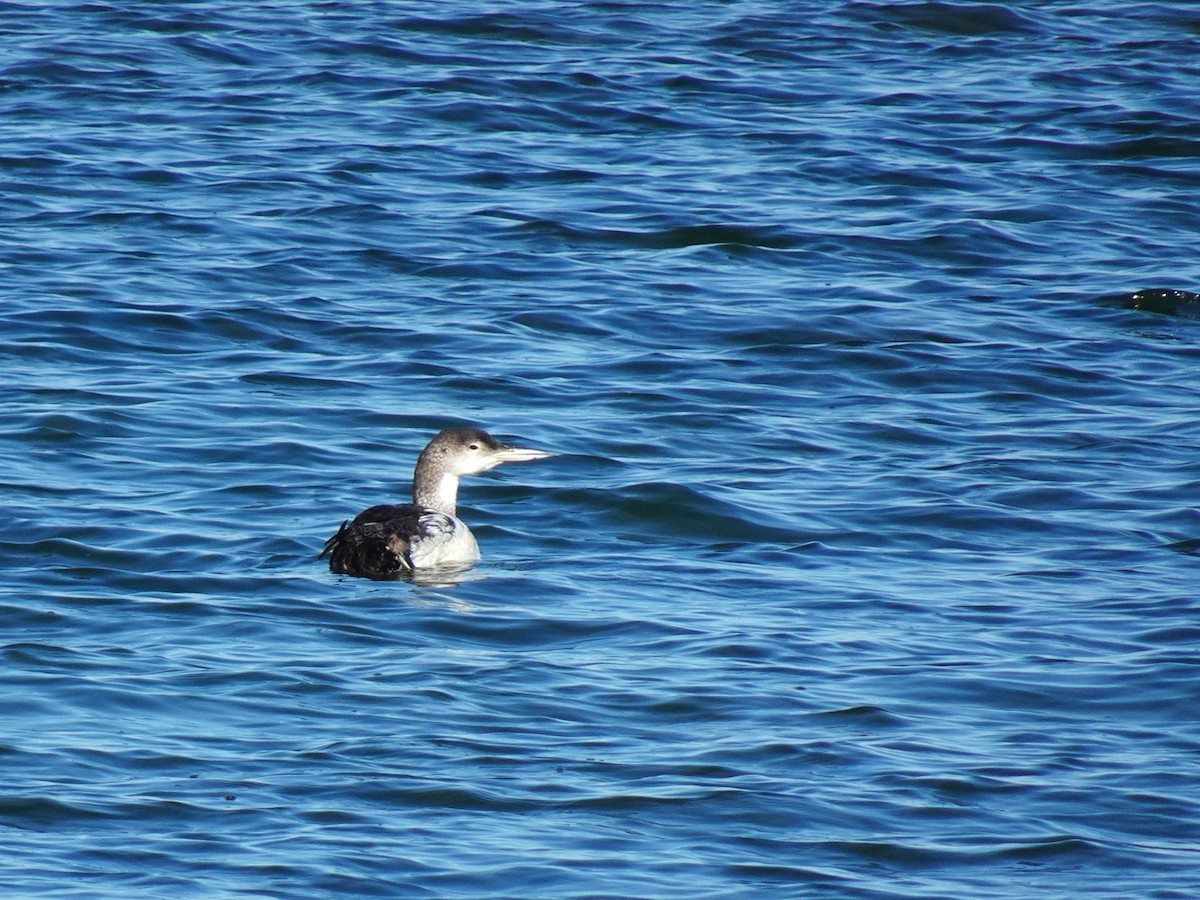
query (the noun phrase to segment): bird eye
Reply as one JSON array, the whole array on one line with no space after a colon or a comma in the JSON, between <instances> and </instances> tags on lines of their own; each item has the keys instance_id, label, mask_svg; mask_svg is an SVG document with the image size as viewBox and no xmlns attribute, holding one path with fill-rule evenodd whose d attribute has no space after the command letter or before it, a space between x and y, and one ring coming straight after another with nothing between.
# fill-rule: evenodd
<instances>
[{"instance_id":1,"label":"bird eye","mask_svg":"<svg viewBox=\"0 0 1200 900\"><path fill-rule=\"evenodd\" d=\"M477 443L473 443L469 445L469 449L474 451L479 449L479 445Z\"/></svg>"}]
</instances>

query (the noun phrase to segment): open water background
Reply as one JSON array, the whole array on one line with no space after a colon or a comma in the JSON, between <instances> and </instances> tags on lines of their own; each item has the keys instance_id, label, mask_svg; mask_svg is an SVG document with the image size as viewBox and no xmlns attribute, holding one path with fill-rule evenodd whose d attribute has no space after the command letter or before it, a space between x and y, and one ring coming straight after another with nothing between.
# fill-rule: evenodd
<instances>
[{"instance_id":1,"label":"open water background","mask_svg":"<svg viewBox=\"0 0 1200 900\"><path fill-rule=\"evenodd\" d=\"M57 898L608 897L1195 897L1200 891L1200 307L1192 297L1132 294L1154 288L1200 290L1200 9L1190 2L1035 0L1028 2L208 2L0 2L0 423L0 894ZM437 428L466 421L562 455L465 482L461 502L486 558L461 585L424 586L333 577L314 555L342 519L375 502L404 499L414 456Z\"/></svg>"}]
</instances>

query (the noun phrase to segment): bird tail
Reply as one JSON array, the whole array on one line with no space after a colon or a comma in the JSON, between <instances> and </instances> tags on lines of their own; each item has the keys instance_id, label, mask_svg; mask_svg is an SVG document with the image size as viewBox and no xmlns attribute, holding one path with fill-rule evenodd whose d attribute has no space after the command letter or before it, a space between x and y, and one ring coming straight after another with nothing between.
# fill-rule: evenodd
<instances>
[{"instance_id":1,"label":"bird tail","mask_svg":"<svg viewBox=\"0 0 1200 900\"><path fill-rule=\"evenodd\" d=\"M344 520L336 534L331 537L326 541L322 550L318 555L318 559L329 557L337 550L343 539L348 528L349 520Z\"/></svg>"}]
</instances>

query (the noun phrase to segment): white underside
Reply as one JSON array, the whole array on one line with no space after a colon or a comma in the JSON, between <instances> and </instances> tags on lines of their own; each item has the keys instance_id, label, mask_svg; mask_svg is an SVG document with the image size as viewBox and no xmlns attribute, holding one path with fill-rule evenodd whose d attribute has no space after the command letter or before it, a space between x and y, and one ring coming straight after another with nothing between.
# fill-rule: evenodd
<instances>
[{"instance_id":1,"label":"white underside","mask_svg":"<svg viewBox=\"0 0 1200 900\"><path fill-rule=\"evenodd\" d=\"M462 566L476 562L481 556L476 540L466 525L455 517L436 512L430 512L420 518L421 536L410 541L409 554L414 568L431 568L441 566Z\"/></svg>"}]
</instances>

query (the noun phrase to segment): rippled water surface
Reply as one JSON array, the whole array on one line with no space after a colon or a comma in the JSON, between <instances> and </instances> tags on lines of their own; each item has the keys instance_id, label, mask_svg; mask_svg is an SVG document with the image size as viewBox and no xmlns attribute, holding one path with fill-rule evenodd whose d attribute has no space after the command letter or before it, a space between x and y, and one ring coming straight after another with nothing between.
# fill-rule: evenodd
<instances>
[{"instance_id":1,"label":"rippled water surface","mask_svg":"<svg viewBox=\"0 0 1200 900\"><path fill-rule=\"evenodd\" d=\"M0 261L0 483L5 511L0 609L0 893L44 897L1128 897L1189 898L1200 894L1200 296L1199 13L1192 2L1091 2L361 3L209 3L0 3ZM377 582L334 576L314 557L341 520L370 504L405 499L414 456L438 428L465 421L560 455L466 481L460 501L486 559L460 583Z\"/></svg>"}]
</instances>

